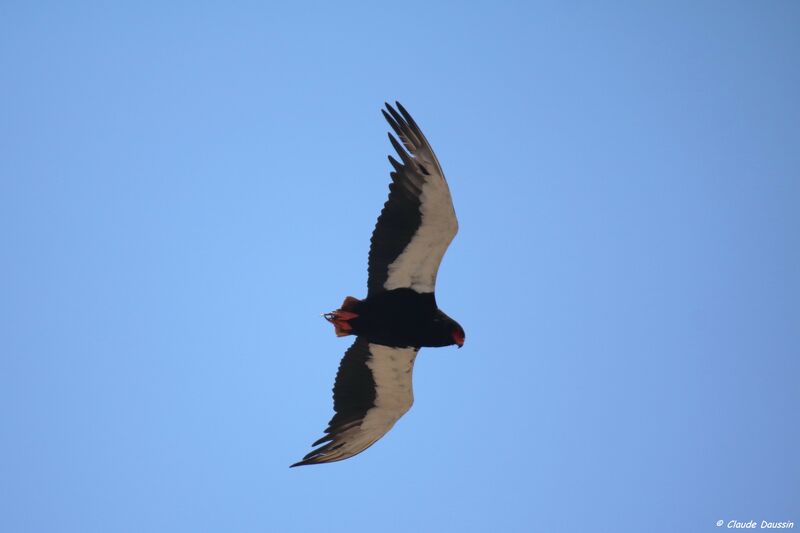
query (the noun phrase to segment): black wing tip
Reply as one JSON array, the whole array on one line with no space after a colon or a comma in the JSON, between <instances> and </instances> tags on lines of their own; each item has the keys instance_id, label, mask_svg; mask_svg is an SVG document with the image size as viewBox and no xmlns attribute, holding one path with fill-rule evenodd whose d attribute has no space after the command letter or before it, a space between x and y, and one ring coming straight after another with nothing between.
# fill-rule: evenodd
<instances>
[{"instance_id":1,"label":"black wing tip","mask_svg":"<svg viewBox=\"0 0 800 533\"><path fill-rule=\"evenodd\" d=\"M315 447L332 440L334 439L334 435L329 434L322 437L314 442L314 443L310 446Z\"/></svg>"},{"instance_id":2,"label":"black wing tip","mask_svg":"<svg viewBox=\"0 0 800 533\"><path fill-rule=\"evenodd\" d=\"M402 164L397 161L392 155L388 155L388 160L395 170L394 172L390 172L390 177L392 177L392 180L395 181L398 174L404 172L404 168ZM394 174L396 176L391 176Z\"/></svg>"},{"instance_id":3,"label":"black wing tip","mask_svg":"<svg viewBox=\"0 0 800 533\"><path fill-rule=\"evenodd\" d=\"M332 441L322 446L313 450L303 457L303 459L291 465L290 468L315 464L321 464L339 461L345 458L339 458L331 460L327 457L327 453L338 449L344 445L343 443L335 444Z\"/></svg>"},{"instance_id":4,"label":"black wing tip","mask_svg":"<svg viewBox=\"0 0 800 533\"><path fill-rule=\"evenodd\" d=\"M420 140L425 139L419 127L416 122L411 115L399 101L396 101L395 103L403 118L408 125L412 132L420 138Z\"/></svg>"},{"instance_id":5,"label":"black wing tip","mask_svg":"<svg viewBox=\"0 0 800 533\"><path fill-rule=\"evenodd\" d=\"M294 468L300 466L304 466L316 464L321 464L321 463L313 461L314 460L303 460L296 463L290 465L289 468Z\"/></svg>"},{"instance_id":6,"label":"black wing tip","mask_svg":"<svg viewBox=\"0 0 800 533\"><path fill-rule=\"evenodd\" d=\"M384 102L386 110L381 110L385 117L389 120L387 113L393 117L395 122L401 125L405 122L406 124L410 123L410 115L403 105L399 101L395 101L395 105L393 106L386 102Z\"/></svg>"},{"instance_id":7,"label":"black wing tip","mask_svg":"<svg viewBox=\"0 0 800 533\"><path fill-rule=\"evenodd\" d=\"M401 117L408 122L411 117L409 112L406 109L399 101L395 100L394 106L393 106L387 102L384 102L385 108L386 109L381 111L386 115L387 110L392 116L397 117Z\"/></svg>"},{"instance_id":8,"label":"black wing tip","mask_svg":"<svg viewBox=\"0 0 800 533\"><path fill-rule=\"evenodd\" d=\"M294 468L300 466L304 466L316 464L321 464L316 458L308 459L309 458L304 458L304 459L295 463L290 465L289 468Z\"/></svg>"},{"instance_id":9,"label":"black wing tip","mask_svg":"<svg viewBox=\"0 0 800 533\"><path fill-rule=\"evenodd\" d=\"M387 134L391 144L397 153L400 158L404 160L404 164L409 164L410 160L407 150L405 150L401 144L392 134L387 132Z\"/></svg>"},{"instance_id":10,"label":"black wing tip","mask_svg":"<svg viewBox=\"0 0 800 533\"><path fill-rule=\"evenodd\" d=\"M312 465L330 463L335 461L329 461L322 458L316 457L309 459L304 459L300 461L290 465L289 468L294 468L300 466L305 466Z\"/></svg>"},{"instance_id":11,"label":"black wing tip","mask_svg":"<svg viewBox=\"0 0 800 533\"><path fill-rule=\"evenodd\" d=\"M394 121L391 117L396 116L397 112L389 102L384 102L385 109L381 109L381 111L386 120L391 123Z\"/></svg>"},{"instance_id":12,"label":"black wing tip","mask_svg":"<svg viewBox=\"0 0 800 533\"><path fill-rule=\"evenodd\" d=\"M289 468L291 468L313 464L319 464L321 456L320 456L319 452L322 451L322 448L313 450L307 454L299 461L293 464L291 464Z\"/></svg>"},{"instance_id":13,"label":"black wing tip","mask_svg":"<svg viewBox=\"0 0 800 533\"><path fill-rule=\"evenodd\" d=\"M423 133L411 115L399 101L395 101L396 109L389 104L385 103L386 109L382 111L383 115L392 128L400 137L403 142L412 152L420 148L427 146L428 150L432 151Z\"/></svg>"}]
</instances>

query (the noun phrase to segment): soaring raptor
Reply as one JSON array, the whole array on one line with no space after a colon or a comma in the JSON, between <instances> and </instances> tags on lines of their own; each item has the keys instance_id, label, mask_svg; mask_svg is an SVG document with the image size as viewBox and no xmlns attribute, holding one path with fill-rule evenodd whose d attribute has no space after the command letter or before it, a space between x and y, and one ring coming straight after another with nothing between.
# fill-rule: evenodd
<instances>
[{"instance_id":1,"label":"soaring raptor","mask_svg":"<svg viewBox=\"0 0 800 533\"><path fill-rule=\"evenodd\" d=\"M400 141L389 133L389 138L400 159L389 157L392 168L389 194L372 235L368 263L368 296L362 300L347 296L339 309L323 316L334 325L336 336L356 335L356 340L341 360L333 391L335 413L322 437L311 446L318 446L293 466L333 462L349 458L363 451L387 433L413 404L412 372L415 359L420 347L462 346L466 337L463 328L438 308L434 292L438 268L445 252L459 229L448 185L434 152L418 126L402 105L396 102L396 109L387 103L383 114Z\"/></svg>"}]
</instances>

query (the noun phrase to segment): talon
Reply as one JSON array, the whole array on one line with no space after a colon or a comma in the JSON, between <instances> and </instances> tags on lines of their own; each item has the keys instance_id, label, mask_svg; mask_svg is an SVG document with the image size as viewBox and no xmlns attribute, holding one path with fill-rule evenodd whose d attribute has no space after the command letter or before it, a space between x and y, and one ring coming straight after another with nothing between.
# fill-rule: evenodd
<instances>
[{"instance_id":1,"label":"talon","mask_svg":"<svg viewBox=\"0 0 800 533\"><path fill-rule=\"evenodd\" d=\"M336 337L351 335L352 327L347 321L337 318L334 313L330 322L334 325Z\"/></svg>"},{"instance_id":2,"label":"talon","mask_svg":"<svg viewBox=\"0 0 800 533\"><path fill-rule=\"evenodd\" d=\"M334 325L336 336L345 336L350 335L353 328L348 321L359 316L355 313L347 311L338 310L333 312L323 314L323 317L328 321Z\"/></svg>"}]
</instances>

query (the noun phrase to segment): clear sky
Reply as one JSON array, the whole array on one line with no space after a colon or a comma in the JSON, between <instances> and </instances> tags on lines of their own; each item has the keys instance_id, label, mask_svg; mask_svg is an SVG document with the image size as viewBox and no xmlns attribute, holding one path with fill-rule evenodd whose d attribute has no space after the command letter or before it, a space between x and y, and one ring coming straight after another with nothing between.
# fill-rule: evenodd
<instances>
[{"instance_id":1,"label":"clear sky","mask_svg":"<svg viewBox=\"0 0 800 533\"><path fill-rule=\"evenodd\" d=\"M792 1L648 2L493 2L372 3L208 2L2 2L0 9L0 528L5 532L337 532L717 531L716 520L800 521L800 37L800 3ZM358 457L341 463L292 469L332 416L331 386L349 339L337 339L319 314L335 309L346 295L364 296L369 236L387 193L390 147L379 108L395 98L408 107L434 146L450 183L461 228L439 272L438 301L468 332L465 348L425 349L416 361L414 407L383 440Z\"/></svg>"}]
</instances>

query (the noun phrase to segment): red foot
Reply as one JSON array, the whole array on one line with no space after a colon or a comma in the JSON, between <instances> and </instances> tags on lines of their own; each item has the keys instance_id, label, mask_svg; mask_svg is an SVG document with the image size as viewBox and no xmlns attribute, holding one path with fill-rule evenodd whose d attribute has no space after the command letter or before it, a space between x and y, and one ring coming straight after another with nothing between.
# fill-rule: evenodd
<instances>
[{"instance_id":1,"label":"red foot","mask_svg":"<svg viewBox=\"0 0 800 533\"><path fill-rule=\"evenodd\" d=\"M348 321L359 316L359 315L353 312L343 310L339 310L333 313L335 319Z\"/></svg>"},{"instance_id":2,"label":"red foot","mask_svg":"<svg viewBox=\"0 0 800 533\"><path fill-rule=\"evenodd\" d=\"M360 315L352 311L361 301L348 295L344 301L341 308L335 311L323 315L325 319L332 323L335 328L335 332L337 336L346 336L351 334L353 328L348 322Z\"/></svg>"}]
</instances>

